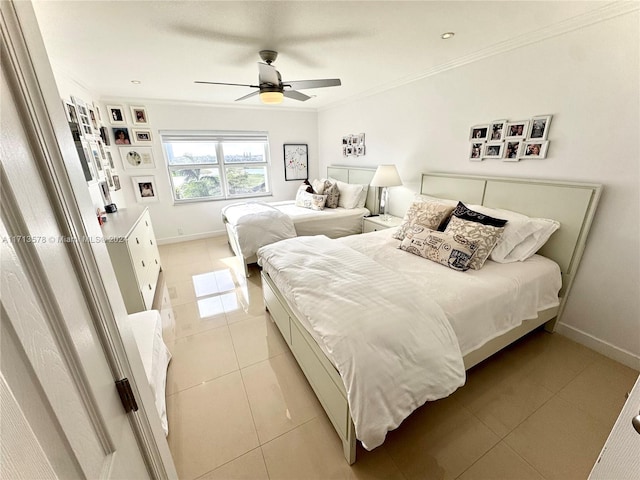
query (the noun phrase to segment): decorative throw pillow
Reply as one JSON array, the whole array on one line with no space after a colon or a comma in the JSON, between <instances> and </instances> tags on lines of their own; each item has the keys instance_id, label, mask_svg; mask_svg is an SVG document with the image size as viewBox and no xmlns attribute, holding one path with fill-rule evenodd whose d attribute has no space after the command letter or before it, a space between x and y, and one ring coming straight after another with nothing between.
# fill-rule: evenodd
<instances>
[{"instance_id":1,"label":"decorative throw pillow","mask_svg":"<svg viewBox=\"0 0 640 480\"><path fill-rule=\"evenodd\" d=\"M477 247L476 252L469 265L472 269L479 270L484 264L501 235L504 230L504 226L499 227L485 224L475 221L466 220L456 216L454 211L444 232L445 234L461 236L468 240L477 242Z\"/></svg>"},{"instance_id":2,"label":"decorative throw pillow","mask_svg":"<svg viewBox=\"0 0 640 480\"><path fill-rule=\"evenodd\" d=\"M414 225L407 233L400 246L400 248L410 253L420 256L458 271L465 271L469 269L469 265L477 249L477 242L468 240L467 238L457 235L450 235L416 225Z\"/></svg>"},{"instance_id":3,"label":"decorative throw pillow","mask_svg":"<svg viewBox=\"0 0 640 480\"><path fill-rule=\"evenodd\" d=\"M327 186L327 181L329 184L331 183L324 179L314 179L311 183L313 190L312 194L313 193L320 195L321 195L325 194L325 189Z\"/></svg>"},{"instance_id":4,"label":"decorative throw pillow","mask_svg":"<svg viewBox=\"0 0 640 480\"><path fill-rule=\"evenodd\" d=\"M432 230L437 230L440 225L451 213L455 208L453 206L431 201L419 201L411 204L405 215L402 223L393 235L393 238L404 240L407 230L414 225L419 225Z\"/></svg>"},{"instance_id":5,"label":"decorative throw pillow","mask_svg":"<svg viewBox=\"0 0 640 480\"><path fill-rule=\"evenodd\" d=\"M337 208L339 204L340 193L337 185L332 183L328 179L325 183L324 193L327 197L325 206L328 208Z\"/></svg>"},{"instance_id":6,"label":"decorative throw pillow","mask_svg":"<svg viewBox=\"0 0 640 480\"><path fill-rule=\"evenodd\" d=\"M324 208L327 197L326 195L318 195L311 193L306 192L302 187L300 187L296 196L296 200L295 205L300 207L307 208L314 210L323 210Z\"/></svg>"},{"instance_id":7,"label":"decorative throw pillow","mask_svg":"<svg viewBox=\"0 0 640 480\"><path fill-rule=\"evenodd\" d=\"M360 201L360 197L362 193L363 189L363 185L357 184L350 184L337 180L335 182L339 191L339 200L338 206L347 209L351 209L356 208Z\"/></svg>"},{"instance_id":8,"label":"decorative throw pillow","mask_svg":"<svg viewBox=\"0 0 640 480\"><path fill-rule=\"evenodd\" d=\"M312 185L311 185L307 179L306 178L303 182L303 183L300 188L301 190L304 186L304 190L309 193L313 194L314 192Z\"/></svg>"}]
</instances>

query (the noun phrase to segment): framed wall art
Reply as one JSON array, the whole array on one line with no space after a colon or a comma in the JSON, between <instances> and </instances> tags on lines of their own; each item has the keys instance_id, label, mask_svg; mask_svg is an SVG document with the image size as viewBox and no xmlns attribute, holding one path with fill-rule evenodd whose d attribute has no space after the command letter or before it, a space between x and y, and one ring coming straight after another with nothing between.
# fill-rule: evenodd
<instances>
[{"instance_id":1,"label":"framed wall art","mask_svg":"<svg viewBox=\"0 0 640 480\"><path fill-rule=\"evenodd\" d=\"M469 159L472 161L482 161L482 150L484 143L480 142L476 143L472 142L471 145Z\"/></svg>"},{"instance_id":2,"label":"framed wall art","mask_svg":"<svg viewBox=\"0 0 640 480\"><path fill-rule=\"evenodd\" d=\"M507 121L505 120L499 120L491 123L489 127L488 136L488 141L500 141L504 140L505 132L505 128Z\"/></svg>"},{"instance_id":3,"label":"framed wall art","mask_svg":"<svg viewBox=\"0 0 640 480\"><path fill-rule=\"evenodd\" d=\"M120 155L122 160L123 168L126 170L134 170L155 168L155 164L151 147L120 147Z\"/></svg>"},{"instance_id":4,"label":"framed wall art","mask_svg":"<svg viewBox=\"0 0 640 480\"><path fill-rule=\"evenodd\" d=\"M480 141L488 141L489 124L485 124L483 125L476 125L471 128L469 140L477 142Z\"/></svg>"},{"instance_id":5,"label":"framed wall art","mask_svg":"<svg viewBox=\"0 0 640 480\"><path fill-rule=\"evenodd\" d=\"M120 105L109 105L105 108L107 108L107 114L110 124L115 125L125 125L126 121L124 107Z\"/></svg>"},{"instance_id":6,"label":"framed wall art","mask_svg":"<svg viewBox=\"0 0 640 480\"><path fill-rule=\"evenodd\" d=\"M154 176L140 176L138 177L132 177L134 192L137 202L142 203L155 202L159 201L157 187Z\"/></svg>"},{"instance_id":7,"label":"framed wall art","mask_svg":"<svg viewBox=\"0 0 640 480\"><path fill-rule=\"evenodd\" d=\"M150 144L152 141L152 135L150 129L132 129L133 142L137 144Z\"/></svg>"},{"instance_id":8,"label":"framed wall art","mask_svg":"<svg viewBox=\"0 0 640 480\"><path fill-rule=\"evenodd\" d=\"M129 130L127 127L116 127L112 129L114 137L114 143L117 145L131 145L131 140Z\"/></svg>"},{"instance_id":9,"label":"framed wall art","mask_svg":"<svg viewBox=\"0 0 640 480\"><path fill-rule=\"evenodd\" d=\"M524 139L528 133L529 123L528 119L523 121L507 122L506 127L505 135L504 139Z\"/></svg>"},{"instance_id":10,"label":"framed wall art","mask_svg":"<svg viewBox=\"0 0 640 480\"><path fill-rule=\"evenodd\" d=\"M547 151L548 147L548 141L533 140L523 142L521 157L519 158L528 159L542 159L546 158Z\"/></svg>"},{"instance_id":11,"label":"framed wall art","mask_svg":"<svg viewBox=\"0 0 640 480\"><path fill-rule=\"evenodd\" d=\"M528 133L527 139L532 140L546 140L547 137L552 116L550 115L545 115L543 116L536 116L531 119L530 129Z\"/></svg>"},{"instance_id":12,"label":"framed wall art","mask_svg":"<svg viewBox=\"0 0 640 480\"><path fill-rule=\"evenodd\" d=\"M342 150L343 156L363 156L366 154L365 139L365 133L346 135L342 137Z\"/></svg>"},{"instance_id":13,"label":"framed wall art","mask_svg":"<svg viewBox=\"0 0 640 480\"><path fill-rule=\"evenodd\" d=\"M308 144L283 144L284 154L285 180L287 181L308 179Z\"/></svg>"},{"instance_id":14,"label":"framed wall art","mask_svg":"<svg viewBox=\"0 0 640 480\"><path fill-rule=\"evenodd\" d=\"M505 143L505 151L503 159L505 161L519 161L522 151L522 140L514 139L516 140L507 140Z\"/></svg>"},{"instance_id":15,"label":"framed wall art","mask_svg":"<svg viewBox=\"0 0 640 480\"><path fill-rule=\"evenodd\" d=\"M502 158L505 144L502 142L488 142L484 144L483 158L492 159L498 159Z\"/></svg>"},{"instance_id":16,"label":"framed wall art","mask_svg":"<svg viewBox=\"0 0 640 480\"><path fill-rule=\"evenodd\" d=\"M148 118L145 107L141 106L130 106L131 114L133 121L133 125L149 125Z\"/></svg>"}]
</instances>

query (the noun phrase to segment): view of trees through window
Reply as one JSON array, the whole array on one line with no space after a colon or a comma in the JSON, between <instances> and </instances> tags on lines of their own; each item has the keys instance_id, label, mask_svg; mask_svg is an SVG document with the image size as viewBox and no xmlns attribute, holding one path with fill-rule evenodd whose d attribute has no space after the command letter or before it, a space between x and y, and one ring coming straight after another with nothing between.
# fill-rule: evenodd
<instances>
[{"instance_id":1,"label":"view of trees through window","mask_svg":"<svg viewBox=\"0 0 640 480\"><path fill-rule=\"evenodd\" d=\"M162 137L173 187L175 201L187 201L221 199L263 195L270 192L268 183L267 158L268 146L266 138L236 139L215 138L205 139L196 136L191 140L183 134L177 140L168 135Z\"/></svg>"}]
</instances>

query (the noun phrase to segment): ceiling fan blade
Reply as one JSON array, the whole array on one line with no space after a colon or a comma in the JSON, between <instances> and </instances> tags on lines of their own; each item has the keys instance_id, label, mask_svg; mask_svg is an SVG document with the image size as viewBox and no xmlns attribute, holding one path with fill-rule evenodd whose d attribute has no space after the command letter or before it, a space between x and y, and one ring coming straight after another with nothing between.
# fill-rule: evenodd
<instances>
[{"instance_id":1,"label":"ceiling fan blade","mask_svg":"<svg viewBox=\"0 0 640 480\"><path fill-rule=\"evenodd\" d=\"M320 79L316 80L290 81L283 82L283 85L288 86L295 90L327 87L338 86L342 85L340 79Z\"/></svg>"},{"instance_id":2,"label":"ceiling fan blade","mask_svg":"<svg viewBox=\"0 0 640 480\"><path fill-rule=\"evenodd\" d=\"M236 99L235 101L239 101L244 100L251 97L255 96L259 94L259 91L255 91L251 93Z\"/></svg>"},{"instance_id":3,"label":"ceiling fan blade","mask_svg":"<svg viewBox=\"0 0 640 480\"><path fill-rule=\"evenodd\" d=\"M271 65L265 64L267 63L258 62L259 72L259 81L260 85L267 84L275 85L276 86L280 85L280 76L276 68Z\"/></svg>"},{"instance_id":4,"label":"ceiling fan blade","mask_svg":"<svg viewBox=\"0 0 640 480\"><path fill-rule=\"evenodd\" d=\"M245 87L259 88L259 86L257 85L240 84L234 83L213 82L208 81L194 81L194 83L206 84L219 85L240 86Z\"/></svg>"},{"instance_id":5,"label":"ceiling fan blade","mask_svg":"<svg viewBox=\"0 0 640 480\"><path fill-rule=\"evenodd\" d=\"M285 90L283 93L284 96L290 98L301 101L305 101L311 98L311 97L303 93L299 92L295 90Z\"/></svg>"}]
</instances>

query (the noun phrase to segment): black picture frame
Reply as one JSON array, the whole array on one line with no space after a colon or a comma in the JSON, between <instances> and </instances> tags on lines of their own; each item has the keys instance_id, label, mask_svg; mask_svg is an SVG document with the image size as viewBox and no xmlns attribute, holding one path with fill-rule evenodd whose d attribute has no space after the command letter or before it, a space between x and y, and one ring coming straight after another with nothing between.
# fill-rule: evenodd
<instances>
[{"instance_id":1,"label":"black picture frame","mask_svg":"<svg viewBox=\"0 0 640 480\"><path fill-rule=\"evenodd\" d=\"M284 144L283 147L284 160L285 178L286 181L304 180L308 180L308 144Z\"/></svg>"}]
</instances>

